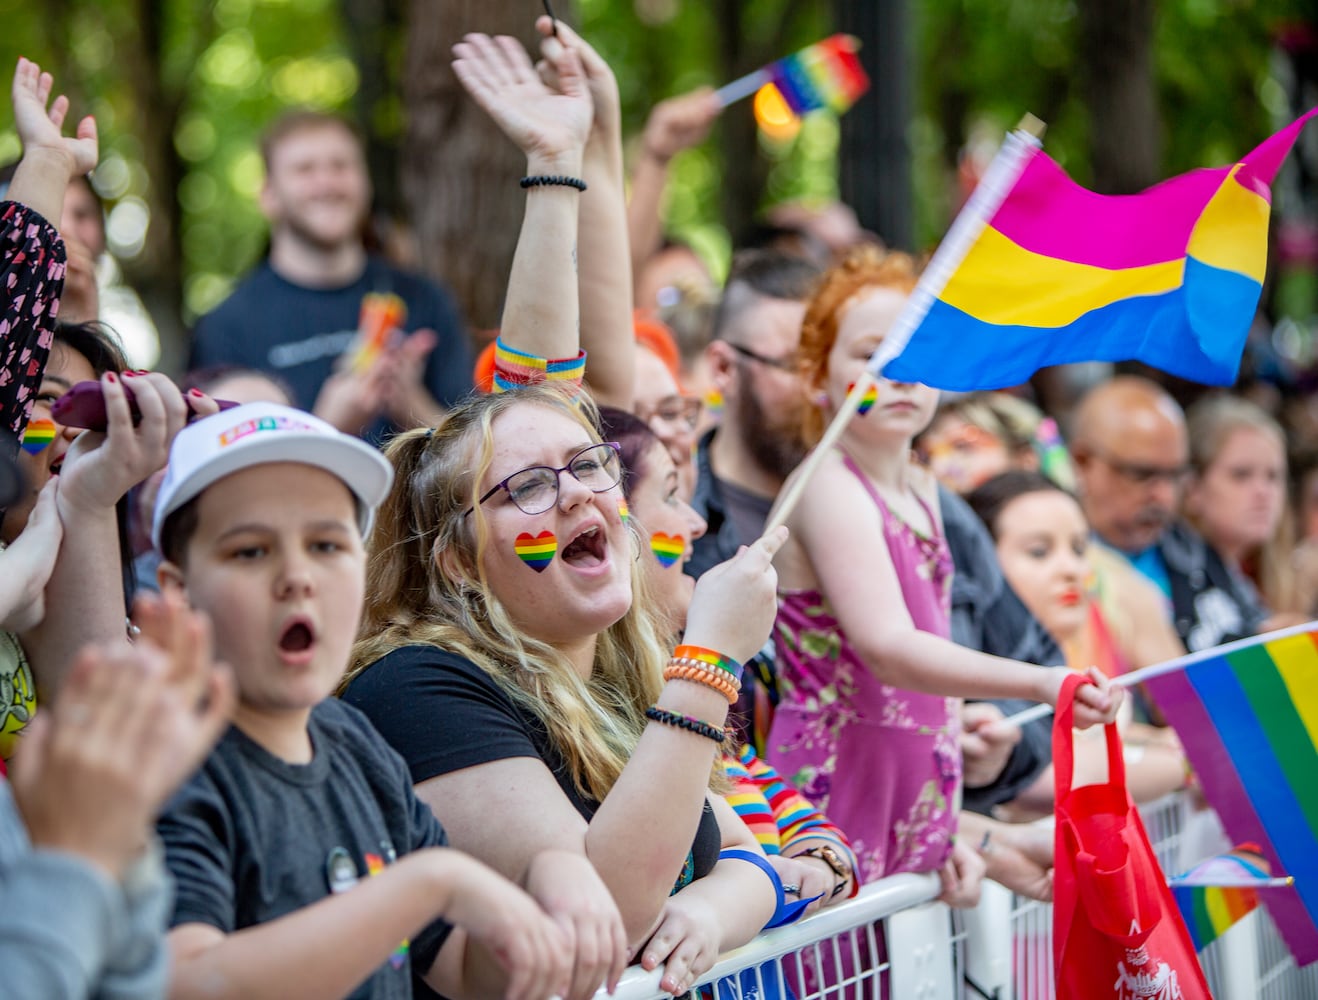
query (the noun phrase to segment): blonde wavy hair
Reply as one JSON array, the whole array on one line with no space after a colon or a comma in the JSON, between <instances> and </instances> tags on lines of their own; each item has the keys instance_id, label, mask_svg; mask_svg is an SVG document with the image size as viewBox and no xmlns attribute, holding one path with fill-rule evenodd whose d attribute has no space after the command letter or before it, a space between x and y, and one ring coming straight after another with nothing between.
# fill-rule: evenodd
<instances>
[{"instance_id":1,"label":"blonde wavy hair","mask_svg":"<svg viewBox=\"0 0 1318 1000\"><path fill-rule=\"evenodd\" d=\"M582 794L601 802L626 764L646 724L644 710L658 698L666 655L638 563L629 557L633 600L626 615L598 635L592 674L586 681L560 651L521 632L490 588L482 560L491 538L477 492L494 454L494 420L516 407L534 406L552 410L580 424L594 442L600 441L591 403L574 404L558 389L534 386L506 394L477 396L450 410L439 427L409 431L393 439L385 453L395 470L394 486L379 511L369 540L365 612L349 668L338 690L392 650L414 644L430 644L466 658L484 670L509 697L543 724Z\"/></svg>"},{"instance_id":2,"label":"blonde wavy hair","mask_svg":"<svg viewBox=\"0 0 1318 1000\"><path fill-rule=\"evenodd\" d=\"M903 252L886 252L869 244L854 249L822 276L808 305L803 321L799 357L800 372L808 390L822 385L828 373L828 359L838 335L840 324L847 308L860 293L877 288L891 288L910 294L919 280L920 266L914 258ZM823 413L816 405L805 408L802 424L802 438L809 447L815 445L822 436L825 425Z\"/></svg>"}]
</instances>

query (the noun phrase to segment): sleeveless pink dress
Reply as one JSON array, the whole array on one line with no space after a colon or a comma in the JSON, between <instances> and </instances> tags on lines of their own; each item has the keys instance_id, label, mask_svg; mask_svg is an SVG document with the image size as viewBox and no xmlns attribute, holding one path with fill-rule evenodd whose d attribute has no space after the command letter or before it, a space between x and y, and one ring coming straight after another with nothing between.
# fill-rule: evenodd
<instances>
[{"instance_id":1,"label":"sleeveless pink dress","mask_svg":"<svg viewBox=\"0 0 1318 1000\"><path fill-rule=\"evenodd\" d=\"M780 591L775 634L780 700L767 739L767 758L773 766L850 837L865 882L898 872L936 870L949 858L959 808L961 769L957 700L895 688L879 681L851 647L825 596L817 591ZM875 503L877 525L857 525L858 530L882 530L912 621L920 629L948 639L952 561L942 534L924 537L890 512L877 491L848 456L845 465L859 479Z\"/></svg>"}]
</instances>

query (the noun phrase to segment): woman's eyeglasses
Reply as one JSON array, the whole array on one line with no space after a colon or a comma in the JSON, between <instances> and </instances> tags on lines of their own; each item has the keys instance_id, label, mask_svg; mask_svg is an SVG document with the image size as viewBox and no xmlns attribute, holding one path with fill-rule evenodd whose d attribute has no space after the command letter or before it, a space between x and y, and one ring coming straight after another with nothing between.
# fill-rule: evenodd
<instances>
[{"instance_id":1,"label":"woman's eyeglasses","mask_svg":"<svg viewBox=\"0 0 1318 1000\"><path fill-rule=\"evenodd\" d=\"M646 409L638 406L636 412L638 417L647 424L657 419L670 423L684 423L693 431L698 424L703 407L703 402L699 398L673 395L661 399L651 408Z\"/></svg>"},{"instance_id":2,"label":"woman's eyeglasses","mask_svg":"<svg viewBox=\"0 0 1318 1000\"><path fill-rule=\"evenodd\" d=\"M561 473L566 472L595 493L603 493L617 485L621 478L620 445L614 441L586 447L573 455L563 467L535 466L520 470L505 478L480 497L477 505L483 504L501 490L506 492L511 502L528 515L539 514L551 509L558 502ZM464 512L464 517L474 510L474 506Z\"/></svg>"}]
</instances>

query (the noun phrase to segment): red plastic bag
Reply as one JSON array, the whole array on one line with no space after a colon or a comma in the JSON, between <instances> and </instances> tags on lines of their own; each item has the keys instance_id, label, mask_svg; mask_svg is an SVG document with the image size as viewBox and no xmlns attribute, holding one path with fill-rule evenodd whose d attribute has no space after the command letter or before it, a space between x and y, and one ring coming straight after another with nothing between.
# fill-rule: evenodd
<instances>
[{"instance_id":1,"label":"red plastic bag","mask_svg":"<svg viewBox=\"0 0 1318 1000\"><path fill-rule=\"evenodd\" d=\"M1107 726L1108 780L1103 784L1072 789L1074 694L1086 678L1076 673L1066 678L1057 707L1053 735L1056 805L1054 897L1054 962L1057 998L1082 1000L1212 1000L1190 938L1150 844L1141 819L1127 792L1121 743L1115 723Z\"/></svg>"}]
</instances>

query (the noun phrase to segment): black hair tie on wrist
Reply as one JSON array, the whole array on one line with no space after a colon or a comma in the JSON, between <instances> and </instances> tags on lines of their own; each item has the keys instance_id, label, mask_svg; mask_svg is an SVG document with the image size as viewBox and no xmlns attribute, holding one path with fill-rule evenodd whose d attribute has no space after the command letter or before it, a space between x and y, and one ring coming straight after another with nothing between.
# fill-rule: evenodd
<instances>
[{"instance_id":1,"label":"black hair tie on wrist","mask_svg":"<svg viewBox=\"0 0 1318 1000\"><path fill-rule=\"evenodd\" d=\"M726 737L724 731L710 724L676 713L661 709L656 706L645 709L646 718L659 723L682 729L710 740L720 745L724 744Z\"/></svg>"},{"instance_id":2,"label":"black hair tie on wrist","mask_svg":"<svg viewBox=\"0 0 1318 1000\"><path fill-rule=\"evenodd\" d=\"M535 175L533 176L525 176L520 179L520 186L524 189L543 186L564 186L574 188L580 192L587 191L587 185L584 180L566 175Z\"/></svg>"}]
</instances>

